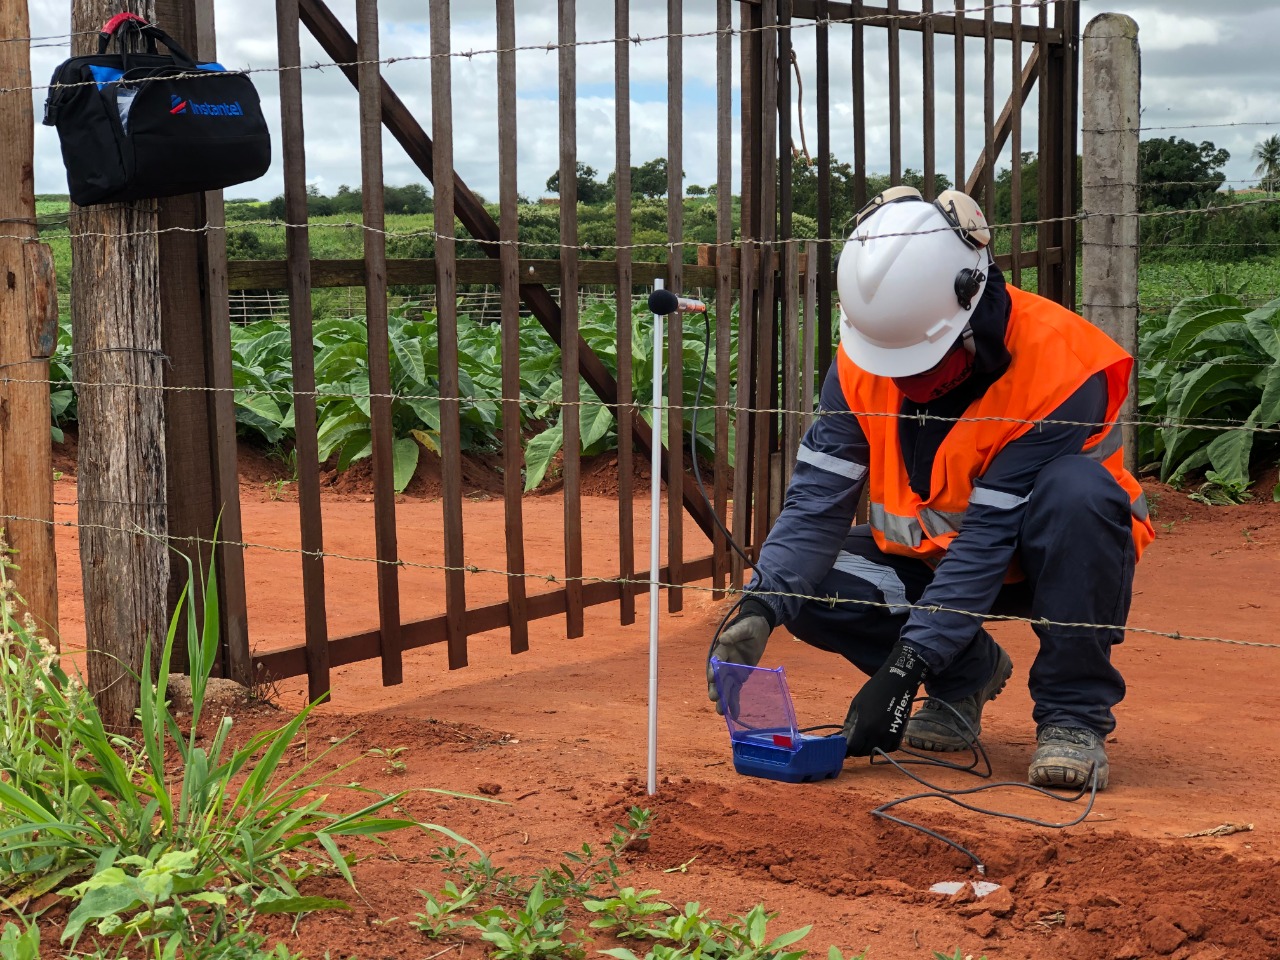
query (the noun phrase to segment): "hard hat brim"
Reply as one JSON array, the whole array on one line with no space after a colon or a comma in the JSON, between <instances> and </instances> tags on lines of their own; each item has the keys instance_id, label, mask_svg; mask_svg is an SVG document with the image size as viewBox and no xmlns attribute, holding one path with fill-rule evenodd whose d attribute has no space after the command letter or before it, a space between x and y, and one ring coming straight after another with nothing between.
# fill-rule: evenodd
<instances>
[{"instance_id":1,"label":"hard hat brim","mask_svg":"<svg viewBox=\"0 0 1280 960\"><path fill-rule=\"evenodd\" d=\"M885 347L868 340L846 320L841 311L842 326L840 341L841 348L855 365L874 376L893 377L906 377L925 372L942 360L958 340L964 329L964 322L956 323L954 335L945 336L934 342L925 342L906 347Z\"/></svg>"}]
</instances>

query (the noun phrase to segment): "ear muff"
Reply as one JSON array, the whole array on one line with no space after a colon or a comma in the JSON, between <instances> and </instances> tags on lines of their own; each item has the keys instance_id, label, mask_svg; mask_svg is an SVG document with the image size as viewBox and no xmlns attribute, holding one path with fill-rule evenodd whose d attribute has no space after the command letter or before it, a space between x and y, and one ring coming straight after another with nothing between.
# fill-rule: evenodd
<instances>
[{"instance_id":1,"label":"ear muff","mask_svg":"<svg viewBox=\"0 0 1280 960\"><path fill-rule=\"evenodd\" d=\"M986 276L981 270L974 268L963 268L955 275L954 286L955 294L960 307L965 310L971 310L973 298L977 295Z\"/></svg>"},{"instance_id":2,"label":"ear muff","mask_svg":"<svg viewBox=\"0 0 1280 960\"><path fill-rule=\"evenodd\" d=\"M991 232L987 221L976 201L966 194L956 190L947 190L942 192L934 202L952 226L958 237L972 249L978 250L988 247L991 241Z\"/></svg>"}]
</instances>

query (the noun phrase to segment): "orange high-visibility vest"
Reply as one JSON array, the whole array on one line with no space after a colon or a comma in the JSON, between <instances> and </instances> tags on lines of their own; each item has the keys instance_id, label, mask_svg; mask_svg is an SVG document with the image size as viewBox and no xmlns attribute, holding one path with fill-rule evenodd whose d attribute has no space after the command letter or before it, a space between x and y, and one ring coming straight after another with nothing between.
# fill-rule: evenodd
<instances>
[{"instance_id":1,"label":"orange high-visibility vest","mask_svg":"<svg viewBox=\"0 0 1280 960\"><path fill-rule=\"evenodd\" d=\"M1012 305L1005 341L1012 359L1005 373L971 404L940 445L933 464L930 497L922 500L911 487L900 446L899 417L904 397L890 378L874 376L860 369L840 350L837 370L847 403L857 417L870 445L870 523L878 546L885 552L937 562L960 531L976 479L982 477L1006 445L1034 428L1034 422L1047 417L1096 373L1105 373L1107 385L1107 425L1090 436L1080 452L1103 463L1126 492L1132 505L1133 538L1138 556L1154 538L1145 497L1136 479L1124 467L1120 428L1112 426L1128 393L1133 360L1118 344L1084 319L1053 302L1010 286Z\"/></svg>"}]
</instances>

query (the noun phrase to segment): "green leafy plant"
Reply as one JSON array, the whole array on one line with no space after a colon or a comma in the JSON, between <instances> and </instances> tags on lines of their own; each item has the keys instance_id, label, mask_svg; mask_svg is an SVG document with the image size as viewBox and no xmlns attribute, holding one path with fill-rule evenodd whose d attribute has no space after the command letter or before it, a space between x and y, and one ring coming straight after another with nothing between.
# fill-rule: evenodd
<instances>
[{"instance_id":1,"label":"green leafy plant","mask_svg":"<svg viewBox=\"0 0 1280 960\"><path fill-rule=\"evenodd\" d=\"M613 832L603 851L597 852L589 843L584 843L580 851L566 851L562 862L558 866L540 871L537 878L557 897L581 897L603 884L611 884L617 889L615 880L622 873L615 859L636 842L648 838L651 811L633 806L629 809L627 825L615 824Z\"/></svg>"},{"instance_id":2,"label":"green leafy plant","mask_svg":"<svg viewBox=\"0 0 1280 960\"><path fill-rule=\"evenodd\" d=\"M477 890L473 884L460 891L452 881L447 881L439 895L434 895L425 891L418 891L426 900L424 910L418 914L414 927L434 940L466 923L457 919L475 901Z\"/></svg>"},{"instance_id":3,"label":"green leafy plant","mask_svg":"<svg viewBox=\"0 0 1280 960\"><path fill-rule=\"evenodd\" d=\"M490 955L495 960L579 960L585 953L577 938L566 941L563 937L567 924L564 915L564 899L557 897L545 897L541 881L536 881L523 904L510 914L502 908L491 909L475 916L471 923L480 930L482 938L493 946Z\"/></svg>"},{"instance_id":4,"label":"green leafy plant","mask_svg":"<svg viewBox=\"0 0 1280 960\"><path fill-rule=\"evenodd\" d=\"M530 419L548 424L526 443L526 491L536 488L563 446L564 417L572 413L571 408L561 407L563 383L559 376L559 350L544 353L545 359L525 376L526 352L522 344L522 389L526 396L536 396ZM654 362L651 331L652 315L639 303L632 314L632 398L645 422L653 426L652 408ZM592 455L617 446L616 424L612 410L583 381L579 385L581 404L578 408L582 455ZM617 372L617 312L613 303L596 303L581 312L580 334L616 378ZM691 433L704 352L704 330L700 324L689 323L683 327L681 378L681 400L684 435ZM715 448L715 418L706 411L697 420L699 454L710 457ZM713 341L701 403L704 408L713 402L718 374ZM731 332L731 366L727 374L732 383L736 376L736 346L737 326L736 310L727 318ZM667 354L657 360L665 370L664 382L672 383ZM733 428L731 421L729 446L726 453L732 466ZM714 309L708 314L714 328Z\"/></svg>"},{"instance_id":5,"label":"green leafy plant","mask_svg":"<svg viewBox=\"0 0 1280 960\"><path fill-rule=\"evenodd\" d=\"M733 960L801 960L807 951L785 949L805 937L812 929L811 925L783 934L771 940L767 936L767 924L777 916L767 912L762 905L757 904L745 914L735 918L738 922L719 926L723 942Z\"/></svg>"},{"instance_id":6,"label":"green leafy plant","mask_svg":"<svg viewBox=\"0 0 1280 960\"><path fill-rule=\"evenodd\" d=\"M1257 432L1280 424L1280 299L1252 310L1233 295L1216 294L1183 300L1163 322L1150 321L1142 329L1141 354L1150 359L1142 368L1139 382L1140 412L1162 425L1143 433L1141 447L1143 462L1158 461L1162 479L1177 483L1194 472L1208 467L1210 490L1202 491L1210 502L1236 502L1249 483L1251 466L1274 457L1277 445L1270 435Z\"/></svg>"},{"instance_id":7,"label":"green leafy plant","mask_svg":"<svg viewBox=\"0 0 1280 960\"><path fill-rule=\"evenodd\" d=\"M701 957L715 957L719 949L717 937L719 925L709 917L697 902L686 903L682 911L651 923L645 932L650 939L671 941L677 944L696 948Z\"/></svg>"},{"instance_id":8,"label":"green leafy plant","mask_svg":"<svg viewBox=\"0 0 1280 960\"><path fill-rule=\"evenodd\" d=\"M337 844L344 837L380 838L402 828L426 829L468 843L448 828L380 815L402 795L383 796L351 813L330 812L324 788L344 767L321 772L328 750L287 772L281 765L314 708L311 704L281 728L257 734L238 748L229 743L233 719L223 716L206 742L200 734L205 692L217 653L219 629L216 579L212 569L203 583L192 571L166 636L155 673L157 682L140 682L139 741L110 733L84 687L64 673L55 655L14 618L11 583L0 568L0 589L5 601L0 646L0 721L0 862L5 868L0 888L12 902L21 903L118 864L159 863L174 853L192 876L216 875L220 883L297 898L295 881L318 865L327 865L354 887L349 858ZM189 731L183 732L166 699L173 650L184 623L192 701ZM142 676L153 676L151 647L144 652ZM202 630L191 607L203 607Z\"/></svg>"},{"instance_id":9,"label":"green leafy plant","mask_svg":"<svg viewBox=\"0 0 1280 960\"><path fill-rule=\"evenodd\" d=\"M38 926L33 923L27 923L21 927L11 922L6 922L3 931L0 931L0 960L40 960L40 934Z\"/></svg>"},{"instance_id":10,"label":"green leafy plant","mask_svg":"<svg viewBox=\"0 0 1280 960\"><path fill-rule=\"evenodd\" d=\"M589 899L583 901L582 907L589 912L602 914L588 925L593 929L612 929L619 938L649 936L649 921L657 914L663 914L673 909L670 903L652 900L660 892L655 889L639 891L632 887L618 888L612 897L597 900Z\"/></svg>"},{"instance_id":11,"label":"green leafy plant","mask_svg":"<svg viewBox=\"0 0 1280 960\"><path fill-rule=\"evenodd\" d=\"M373 748L367 751L368 756L383 760L387 772L392 774L401 775L407 771L407 763L398 758L408 749L402 745L397 747Z\"/></svg>"}]
</instances>

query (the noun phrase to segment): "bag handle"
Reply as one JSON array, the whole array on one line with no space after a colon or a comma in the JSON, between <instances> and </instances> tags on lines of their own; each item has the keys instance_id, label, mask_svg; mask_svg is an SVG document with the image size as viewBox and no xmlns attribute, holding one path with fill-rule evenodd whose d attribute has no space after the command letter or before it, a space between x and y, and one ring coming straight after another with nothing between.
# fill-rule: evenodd
<instances>
[{"instance_id":1,"label":"bag handle","mask_svg":"<svg viewBox=\"0 0 1280 960\"><path fill-rule=\"evenodd\" d=\"M116 37L121 53L127 56L126 45L126 38L128 34L135 31L146 38L148 53L157 54L157 42L167 48L175 61L185 69L194 70L198 69L196 62L172 37L137 14L125 12L115 15L104 25L99 35L99 54L104 54L112 37Z\"/></svg>"}]
</instances>

